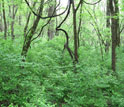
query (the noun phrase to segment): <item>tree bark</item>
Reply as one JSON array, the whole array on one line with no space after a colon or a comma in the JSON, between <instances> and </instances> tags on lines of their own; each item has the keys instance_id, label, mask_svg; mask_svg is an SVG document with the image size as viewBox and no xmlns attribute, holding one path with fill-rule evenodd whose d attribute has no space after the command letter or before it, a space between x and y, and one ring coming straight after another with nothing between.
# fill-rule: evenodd
<instances>
[{"instance_id":1,"label":"tree bark","mask_svg":"<svg viewBox=\"0 0 124 107\"><path fill-rule=\"evenodd\" d=\"M11 25L11 20L8 20L7 24L8 26L8 36L11 36L10 32L11 33L10 31ZM8 5L9 12L8 15L9 19L12 19L11 10L11 6L12 5ZM10 4L10 2L8 3Z\"/></svg>"},{"instance_id":2,"label":"tree bark","mask_svg":"<svg viewBox=\"0 0 124 107\"><path fill-rule=\"evenodd\" d=\"M119 37L120 39L119 34L119 26L118 11L118 6L117 8L118 4L118 0L110 0L110 4L111 18L111 27L112 41L112 70L115 71L116 71L116 48L118 44L119 46L119 39L120 41Z\"/></svg>"},{"instance_id":3,"label":"tree bark","mask_svg":"<svg viewBox=\"0 0 124 107\"><path fill-rule=\"evenodd\" d=\"M37 28L38 24L40 20L40 18L41 17L37 16L33 24L33 25L29 31L28 34L26 34L23 46L22 50L21 55L25 57L27 56L27 53L31 43L31 40ZM39 11L38 10L38 15L42 15L43 7L44 0L42 0L40 4ZM23 61L25 61L24 59Z\"/></svg>"},{"instance_id":4,"label":"tree bark","mask_svg":"<svg viewBox=\"0 0 124 107\"><path fill-rule=\"evenodd\" d=\"M109 8L110 5L109 4L110 0L106 0L106 17L107 15L106 24L106 28L109 29L111 28L110 19L110 13L111 15L110 10L110 6ZM110 39L109 41L110 37L109 36L110 32L111 31L107 30L107 39L105 45L105 52L108 52L109 51L110 43Z\"/></svg>"},{"instance_id":5,"label":"tree bark","mask_svg":"<svg viewBox=\"0 0 124 107\"><path fill-rule=\"evenodd\" d=\"M117 35L116 39L117 41L116 42L117 46L120 46L120 30L119 17L119 11L120 13L119 8L119 3L118 5L119 0L114 0L115 6L115 11L116 21L117 31Z\"/></svg>"},{"instance_id":6,"label":"tree bark","mask_svg":"<svg viewBox=\"0 0 124 107\"><path fill-rule=\"evenodd\" d=\"M2 17L1 6L1 2L0 5L0 32L4 31L3 30Z\"/></svg>"},{"instance_id":7,"label":"tree bark","mask_svg":"<svg viewBox=\"0 0 124 107\"><path fill-rule=\"evenodd\" d=\"M53 18L49 23L48 30L48 39L51 40L53 39L55 32L54 28L55 24L54 25L55 21ZM54 4L53 4L49 7L48 12L48 16L52 16L52 15L54 11L54 7L55 9Z\"/></svg>"},{"instance_id":8,"label":"tree bark","mask_svg":"<svg viewBox=\"0 0 124 107\"><path fill-rule=\"evenodd\" d=\"M77 29L76 16L76 11L74 2L74 0L72 4L73 16L73 27L74 41L74 55L75 61L77 64L78 60L78 38Z\"/></svg>"},{"instance_id":9,"label":"tree bark","mask_svg":"<svg viewBox=\"0 0 124 107\"><path fill-rule=\"evenodd\" d=\"M2 6L3 10L2 8L3 14L4 26L4 38L7 39L7 27L6 16L5 11L4 0L2 0Z\"/></svg>"},{"instance_id":10,"label":"tree bark","mask_svg":"<svg viewBox=\"0 0 124 107\"><path fill-rule=\"evenodd\" d=\"M24 38L26 35L26 31L27 33L28 26L32 12L30 11L27 18L26 24L24 28ZM36 2L34 2L33 7L33 9L36 4Z\"/></svg>"},{"instance_id":11,"label":"tree bark","mask_svg":"<svg viewBox=\"0 0 124 107\"><path fill-rule=\"evenodd\" d=\"M15 17L18 9L18 7L16 7L13 3L12 12L12 17L11 28L11 32L12 40L16 39L15 38L14 31Z\"/></svg>"}]
</instances>

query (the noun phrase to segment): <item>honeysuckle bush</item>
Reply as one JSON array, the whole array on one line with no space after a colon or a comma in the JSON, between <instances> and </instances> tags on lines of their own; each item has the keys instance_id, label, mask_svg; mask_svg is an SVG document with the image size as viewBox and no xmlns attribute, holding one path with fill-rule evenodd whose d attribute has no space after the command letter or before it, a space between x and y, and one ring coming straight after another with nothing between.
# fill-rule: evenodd
<instances>
[{"instance_id":1,"label":"honeysuckle bush","mask_svg":"<svg viewBox=\"0 0 124 107\"><path fill-rule=\"evenodd\" d=\"M109 104L113 107L123 107L124 103L124 77L124 55L123 48L117 49L117 77L111 70L111 57L109 53L105 54L104 52L103 61L101 55L99 48L92 47L86 43L86 47L82 46L79 49L79 63L76 65L77 69L74 73L73 62L68 53L67 50L63 51L63 46L65 42L65 38L60 36L55 38L51 41L47 41L45 38L34 41L31 46L27 55L26 62L22 62L22 58L20 54L23 42L23 39L17 38L14 42L10 40L0 40L0 99L0 104L3 104L3 107L9 106L10 107L38 107L36 106L43 107L75 107L107 107ZM70 41L71 50L73 45Z\"/></svg>"}]
</instances>

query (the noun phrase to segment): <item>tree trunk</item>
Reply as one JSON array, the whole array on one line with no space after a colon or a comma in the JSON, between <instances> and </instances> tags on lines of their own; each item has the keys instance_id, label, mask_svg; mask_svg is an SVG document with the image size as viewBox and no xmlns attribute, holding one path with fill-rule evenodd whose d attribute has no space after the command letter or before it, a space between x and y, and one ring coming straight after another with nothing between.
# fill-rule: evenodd
<instances>
[{"instance_id":1,"label":"tree trunk","mask_svg":"<svg viewBox=\"0 0 124 107\"><path fill-rule=\"evenodd\" d=\"M55 24L54 25L55 21L56 20L52 19L49 24L48 29L48 39L51 40L53 39L55 32L54 28ZM48 12L48 16L52 16L52 15L54 11L54 4L53 4L49 7Z\"/></svg>"},{"instance_id":2,"label":"tree trunk","mask_svg":"<svg viewBox=\"0 0 124 107\"><path fill-rule=\"evenodd\" d=\"M15 38L14 31L15 17L18 9L13 3L12 12L12 17L11 28L11 32L12 40L16 39Z\"/></svg>"},{"instance_id":3,"label":"tree trunk","mask_svg":"<svg viewBox=\"0 0 124 107\"><path fill-rule=\"evenodd\" d=\"M8 36L11 36L10 32L11 33L10 31L11 25L11 20L8 20L8 24L7 22L8 28ZM11 10L11 5L8 5L9 11L8 15L9 19L12 19Z\"/></svg>"},{"instance_id":4,"label":"tree trunk","mask_svg":"<svg viewBox=\"0 0 124 107\"><path fill-rule=\"evenodd\" d=\"M117 10L118 6L117 8L118 2L118 0L110 0L110 4L111 18L111 26L112 40L112 70L115 71L116 71L116 46L119 45L119 35L118 37L119 31L118 32L119 29L119 25L118 27L119 22L118 15L118 8Z\"/></svg>"},{"instance_id":5,"label":"tree trunk","mask_svg":"<svg viewBox=\"0 0 124 107\"><path fill-rule=\"evenodd\" d=\"M21 54L22 56L26 57L27 53L31 43L31 40L37 28L38 24L40 20L40 17L37 16L33 24L33 25L26 36L25 37L25 38L22 51ZM43 7L44 0L42 0L40 4L40 9L39 7L38 15L42 15ZM25 61L24 59L23 61Z\"/></svg>"},{"instance_id":6,"label":"tree trunk","mask_svg":"<svg viewBox=\"0 0 124 107\"><path fill-rule=\"evenodd\" d=\"M4 25L4 38L7 39L7 25L5 12L4 0L2 0L2 6L3 10L2 8L3 13Z\"/></svg>"},{"instance_id":7,"label":"tree trunk","mask_svg":"<svg viewBox=\"0 0 124 107\"><path fill-rule=\"evenodd\" d=\"M78 38L77 29L76 16L76 11L74 2L72 3L73 17L73 26L74 40L74 55L75 61L77 64L78 60Z\"/></svg>"},{"instance_id":8,"label":"tree trunk","mask_svg":"<svg viewBox=\"0 0 124 107\"><path fill-rule=\"evenodd\" d=\"M119 0L114 0L115 5L115 9L116 21L117 31L117 35L116 39L117 41L116 42L117 46L120 46L120 30L119 17L119 11L120 13L119 9L119 5L118 4Z\"/></svg>"},{"instance_id":9,"label":"tree trunk","mask_svg":"<svg viewBox=\"0 0 124 107\"><path fill-rule=\"evenodd\" d=\"M24 30L24 36L25 38L26 34L28 28L28 25L30 20L31 14L33 12L30 11L27 18L26 24ZM36 4L36 2L34 2L33 7L33 9Z\"/></svg>"},{"instance_id":10,"label":"tree trunk","mask_svg":"<svg viewBox=\"0 0 124 107\"><path fill-rule=\"evenodd\" d=\"M111 28L110 21L110 9L109 4L110 0L106 0L106 5L107 3L106 8L106 17L107 15L106 24L106 28L109 29ZM110 43L110 39L109 41L110 37L109 38L110 31L107 30L107 39L105 45L105 52L109 52Z\"/></svg>"},{"instance_id":11,"label":"tree trunk","mask_svg":"<svg viewBox=\"0 0 124 107\"><path fill-rule=\"evenodd\" d=\"M1 2L0 5L0 32L4 31L3 30L2 17L1 6Z\"/></svg>"}]
</instances>

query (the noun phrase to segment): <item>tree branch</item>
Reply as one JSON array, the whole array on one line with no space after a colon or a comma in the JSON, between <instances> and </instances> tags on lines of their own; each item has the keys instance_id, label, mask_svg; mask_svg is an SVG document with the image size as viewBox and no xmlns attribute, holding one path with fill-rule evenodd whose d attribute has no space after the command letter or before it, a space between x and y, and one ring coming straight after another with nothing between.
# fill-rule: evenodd
<instances>
[{"instance_id":1,"label":"tree branch","mask_svg":"<svg viewBox=\"0 0 124 107\"><path fill-rule=\"evenodd\" d=\"M94 3L89 3L83 0L83 2L89 5L95 5L100 2L103 0L100 0Z\"/></svg>"},{"instance_id":2,"label":"tree branch","mask_svg":"<svg viewBox=\"0 0 124 107\"><path fill-rule=\"evenodd\" d=\"M28 1L26 0L25 1L27 5L30 9L34 15L40 17L42 19L46 19L50 18L57 17L65 13L67 10L69 6L67 4L66 8L62 13L55 15L44 17L43 17L39 15L34 11L33 10L30 5ZM60 4L60 0L59 1L58 7ZM56 8L53 10L56 10L57 6Z\"/></svg>"}]
</instances>

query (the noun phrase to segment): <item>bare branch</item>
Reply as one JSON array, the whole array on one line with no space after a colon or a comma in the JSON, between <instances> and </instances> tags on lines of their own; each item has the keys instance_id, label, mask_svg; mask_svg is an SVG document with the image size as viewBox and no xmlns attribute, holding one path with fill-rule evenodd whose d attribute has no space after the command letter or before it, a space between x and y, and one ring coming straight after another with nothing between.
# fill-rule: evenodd
<instances>
[{"instance_id":1,"label":"bare branch","mask_svg":"<svg viewBox=\"0 0 124 107\"><path fill-rule=\"evenodd\" d=\"M65 13L67 10L69 6L67 4L66 8L62 13L55 15L44 17L41 16L34 11L31 7L28 1L26 0L25 1L26 3L34 15L40 17L42 19L44 19L56 17L61 15ZM60 0L59 0L59 4L58 5L54 10L56 10L56 9L60 4Z\"/></svg>"},{"instance_id":2,"label":"bare branch","mask_svg":"<svg viewBox=\"0 0 124 107\"><path fill-rule=\"evenodd\" d=\"M44 28L45 27L49 24L52 18L51 16L50 18L46 24L42 26L42 27L39 33L36 37L31 40L32 41L38 38L41 34ZM52 16L53 16L56 10L56 9L60 4L60 0L59 1L59 2L57 6L55 8L52 14ZM30 29L29 28L29 30L30 30Z\"/></svg>"},{"instance_id":3,"label":"bare branch","mask_svg":"<svg viewBox=\"0 0 124 107\"><path fill-rule=\"evenodd\" d=\"M76 9L74 10L77 11L78 9L82 4L82 0L80 0Z\"/></svg>"},{"instance_id":4,"label":"bare branch","mask_svg":"<svg viewBox=\"0 0 124 107\"><path fill-rule=\"evenodd\" d=\"M52 18L50 18L46 24L42 26L42 27L38 35L39 36L37 36L30 41L33 41L38 38L41 34L43 30L50 22Z\"/></svg>"},{"instance_id":5,"label":"bare branch","mask_svg":"<svg viewBox=\"0 0 124 107\"><path fill-rule=\"evenodd\" d=\"M95 5L100 2L103 0L100 0L94 3L89 3L83 0L83 2L89 5Z\"/></svg>"}]
</instances>

